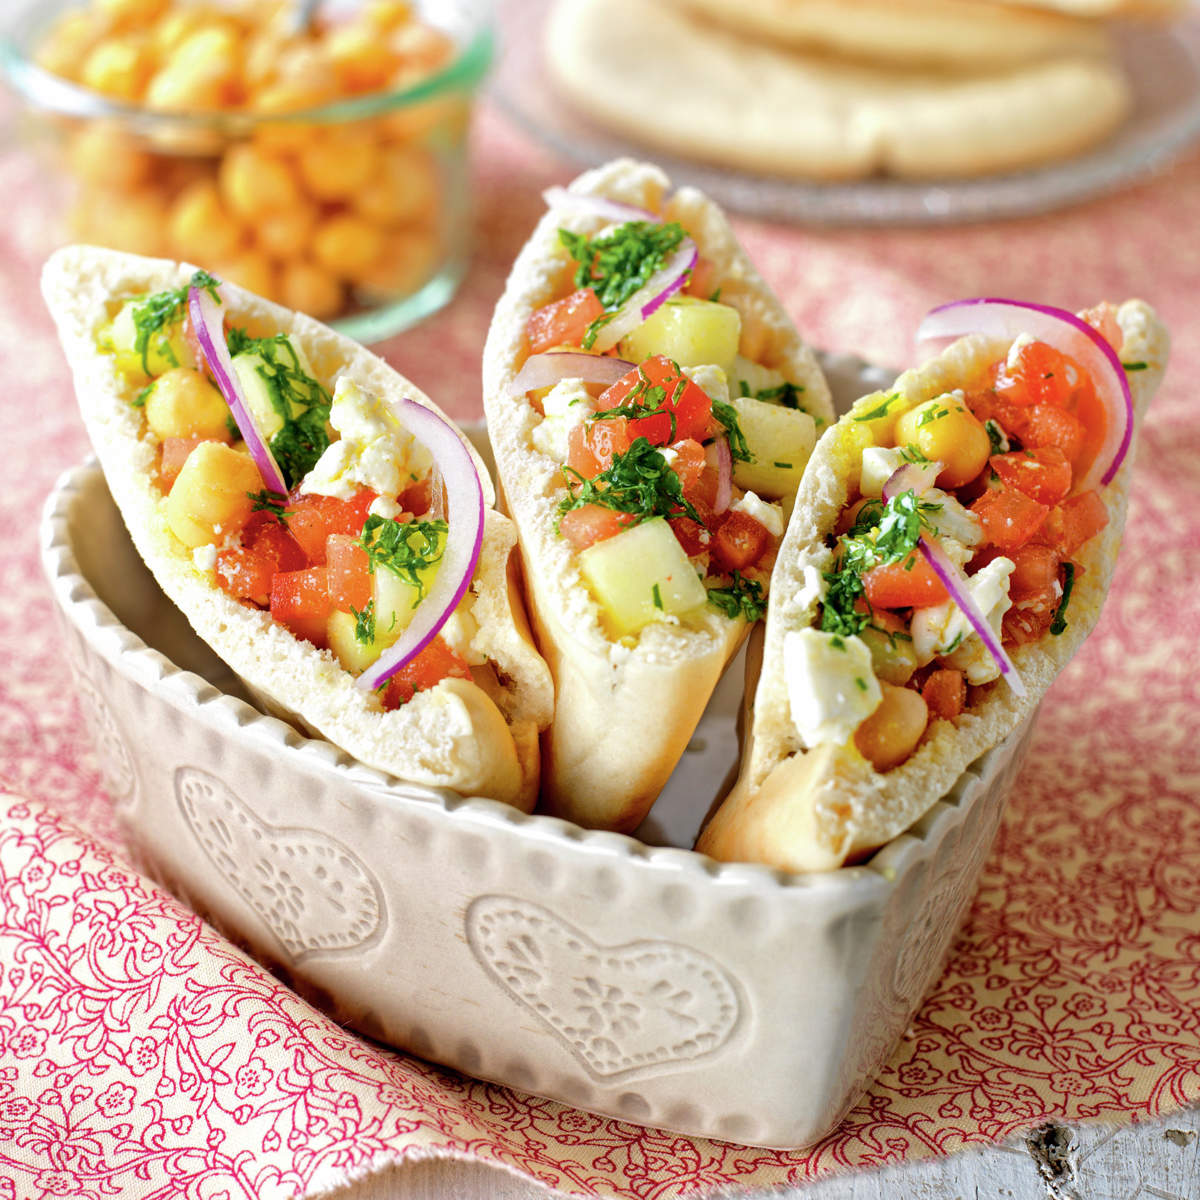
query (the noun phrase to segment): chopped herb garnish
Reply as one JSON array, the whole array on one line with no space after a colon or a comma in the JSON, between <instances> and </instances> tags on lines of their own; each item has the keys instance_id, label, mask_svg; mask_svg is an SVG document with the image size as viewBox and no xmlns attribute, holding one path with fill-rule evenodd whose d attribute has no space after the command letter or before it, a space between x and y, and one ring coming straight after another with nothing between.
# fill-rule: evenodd
<instances>
[{"instance_id":1,"label":"chopped herb garnish","mask_svg":"<svg viewBox=\"0 0 1200 1200\"><path fill-rule=\"evenodd\" d=\"M773 467L781 469L791 469L793 465L792 463L783 461L773 461Z\"/></svg>"},{"instance_id":2,"label":"chopped herb garnish","mask_svg":"<svg viewBox=\"0 0 1200 1200\"><path fill-rule=\"evenodd\" d=\"M253 504L252 512L264 511L270 513L281 523L286 525L286 511L287 497L282 494L263 489L254 493L247 493Z\"/></svg>"},{"instance_id":3,"label":"chopped herb garnish","mask_svg":"<svg viewBox=\"0 0 1200 1200\"><path fill-rule=\"evenodd\" d=\"M910 443L903 447L899 448L899 457L905 462L911 464L924 464L930 461L926 455L922 452L918 446Z\"/></svg>"},{"instance_id":4,"label":"chopped herb garnish","mask_svg":"<svg viewBox=\"0 0 1200 1200\"><path fill-rule=\"evenodd\" d=\"M562 466L563 477L573 493L561 501L558 510L560 516L589 503L633 515L638 522L657 516L671 518L684 515L703 525L699 514L690 502L684 498L680 477L669 465L663 454L644 437L637 437L626 453L614 455L611 464L590 480L569 466Z\"/></svg>"},{"instance_id":5,"label":"chopped herb garnish","mask_svg":"<svg viewBox=\"0 0 1200 1200\"><path fill-rule=\"evenodd\" d=\"M918 427L922 427L944 417L949 415L950 410L940 406L935 408L931 408L922 413L917 422Z\"/></svg>"},{"instance_id":6,"label":"chopped herb garnish","mask_svg":"<svg viewBox=\"0 0 1200 1200\"><path fill-rule=\"evenodd\" d=\"M964 638L964 634L961 630L951 642L941 653L944 654L949 654L956 650L961 644Z\"/></svg>"},{"instance_id":7,"label":"chopped herb garnish","mask_svg":"<svg viewBox=\"0 0 1200 1200\"><path fill-rule=\"evenodd\" d=\"M856 677L855 681L860 690L864 692L868 691L868 686L865 680L860 677Z\"/></svg>"},{"instance_id":8,"label":"chopped herb garnish","mask_svg":"<svg viewBox=\"0 0 1200 1200\"><path fill-rule=\"evenodd\" d=\"M371 572L382 566L397 575L417 591L417 597L413 604L414 609L425 594L425 581L422 575L441 561L448 526L446 521L438 519L403 522L371 514L364 523L360 542L367 553Z\"/></svg>"},{"instance_id":9,"label":"chopped herb garnish","mask_svg":"<svg viewBox=\"0 0 1200 1200\"><path fill-rule=\"evenodd\" d=\"M686 235L681 225L676 222L667 223L632 221L592 237L562 229L558 231L560 240L578 265L575 274L575 286L592 288L607 314L613 313L650 280L653 275L679 246ZM584 340L584 347L590 347L599 329L599 322L612 318L606 317L592 323Z\"/></svg>"},{"instance_id":10,"label":"chopped herb garnish","mask_svg":"<svg viewBox=\"0 0 1200 1200\"><path fill-rule=\"evenodd\" d=\"M152 382L141 389L130 402L133 407L140 408L144 407L147 400L154 387L154 383Z\"/></svg>"},{"instance_id":11,"label":"chopped herb garnish","mask_svg":"<svg viewBox=\"0 0 1200 1200\"><path fill-rule=\"evenodd\" d=\"M730 619L741 617L748 622L754 622L761 618L765 610L766 604L761 583L745 578L739 571L733 570L729 587L708 589L708 601Z\"/></svg>"},{"instance_id":12,"label":"chopped herb garnish","mask_svg":"<svg viewBox=\"0 0 1200 1200\"><path fill-rule=\"evenodd\" d=\"M786 381L778 385L760 389L753 395L756 399L791 409L796 409L800 408L799 394L805 390L803 386Z\"/></svg>"},{"instance_id":13,"label":"chopped herb garnish","mask_svg":"<svg viewBox=\"0 0 1200 1200\"><path fill-rule=\"evenodd\" d=\"M880 404L866 413L854 417L855 422L862 422L880 419L889 415L891 404L899 398L899 394L893 393L885 398Z\"/></svg>"},{"instance_id":14,"label":"chopped herb garnish","mask_svg":"<svg viewBox=\"0 0 1200 1200\"><path fill-rule=\"evenodd\" d=\"M661 611L663 608L663 604L661 595L660 584L656 581L652 587L652 598L654 606Z\"/></svg>"},{"instance_id":15,"label":"chopped herb garnish","mask_svg":"<svg viewBox=\"0 0 1200 1200\"><path fill-rule=\"evenodd\" d=\"M1134 362L1123 364L1125 372L1133 372L1147 370L1149 366L1149 364L1145 362Z\"/></svg>"},{"instance_id":16,"label":"chopped herb garnish","mask_svg":"<svg viewBox=\"0 0 1200 1200\"><path fill-rule=\"evenodd\" d=\"M620 406L594 413L592 420L612 419L620 417L635 420L660 415L668 416L670 423L670 442L675 442L677 430L677 417L675 408L688 384L688 378L676 367L677 376L669 398L665 387L651 382L640 365L637 369L638 379Z\"/></svg>"},{"instance_id":17,"label":"chopped herb garnish","mask_svg":"<svg viewBox=\"0 0 1200 1200\"><path fill-rule=\"evenodd\" d=\"M1009 440L1002 427L993 419L988 419L983 425L988 435L992 454L1007 452L1010 448Z\"/></svg>"},{"instance_id":18,"label":"chopped herb garnish","mask_svg":"<svg viewBox=\"0 0 1200 1200\"><path fill-rule=\"evenodd\" d=\"M374 642L376 637L376 618L374 604L374 597L367 600L364 609L360 611L351 606L350 611L355 618L355 627L354 634L356 641L365 645Z\"/></svg>"},{"instance_id":19,"label":"chopped herb garnish","mask_svg":"<svg viewBox=\"0 0 1200 1200\"><path fill-rule=\"evenodd\" d=\"M216 291L220 281L204 271L196 271L188 285L154 294L134 306L132 316L136 332L134 350L140 356L145 373L150 374L149 362L150 340L165 328L182 320L186 310L189 290L193 285L208 291L214 300L220 301ZM173 366L179 366L178 361L168 340L163 338L157 347Z\"/></svg>"},{"instance_id":20,"label":"chopped herb garnish","mask_svg":"<svg viewBox=\"0 0 1200 1200\"><path fill-rule=\"evenodd\" d=\"M1064 616L1069 603L1075 580L1075 564L1068 561L1063 564L1063 592L1061 601L1049 628L1051 634L1057 636L1062 634L1069 626Z\"/></svg>"},{"instance_id":21,"label":"chopped herb garnish","mask_svg":"<svg viewBox=\"0 0 1200 1200\"><path fill-rule=\"evenodd\" d=\"M749 463L755 461L750 449L740 426L736 409L732 404L719 400L712 400L712 413L725 428L729 445L731 457L735 460Z\"/></svg>"},{"instance_id":22,"label":"chopped herb garnish","mask_svg":"<svg viewBox=\"0 0 1200 1200\"><path fill-rule=\"evenodd\" d=\"M716 303L719 302L722 288L719 285L711 294L709 297L710 302Z\"/></svg>"},{"instance_id":23,"label":"chopped herb garnish","mask_svg":"<svg viewBox=\"0 0 1200 1200\"><path fill-rule=\"evenodd\" d=\"M282 427L270 438L269 447L288 484L293 487L310 471L330 443L327 425L332 400L327 390L304 369L296 349L286 334L280 333L270 337L251 338L244 329L233 327L227 331L227 342L231 355L254 354L263 360L255 369L265 388L272 407L282 422Z\"/></svg>"}]
</instances>

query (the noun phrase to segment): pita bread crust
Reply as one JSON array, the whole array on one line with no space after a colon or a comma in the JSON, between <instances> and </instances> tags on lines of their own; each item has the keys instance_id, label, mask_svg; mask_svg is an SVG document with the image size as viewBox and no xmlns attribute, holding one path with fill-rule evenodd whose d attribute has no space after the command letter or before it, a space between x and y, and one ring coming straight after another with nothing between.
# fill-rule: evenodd
<instances>
[{"instance_id":1,"label":"pita bread crust","mask_svg":"<svg viewBox=\"0 0 1200 1200\"><path fill-rule=\"evenodd\" d=\"M1102 27L1051 11L993 5L979 0L757 0L751 5L725 0L657 0L673 4L740 34L766 40L774 45L829 52L901 68L932 66L958 74L1009 67L1056 56L1106 54L1110 43Z\"/></svg>"},{"instance_id":2,"label":"pita bread crust","mask_svg":"<svg viewBox=\"0 0 1200 1200\"><path fill-rule=\"evenodd\" d=\"M560 226L593 233L603 225L594 216L546 212L515 262L493 318L483 356L484 401L502 492L518 528L530 607L538 641L556 682L554 725L544 739L543 798L551 811L590 826L630 830L639 824L684 749L717 680L746 632L745 624L709 610L696 628L656 621L644 629L631 649L612 643L601 627L598 608L583 582L569 544L554 533L560 464L534 450L529 436L540 417L523 396L509 396L508 387L525 358L525 326L532 311L569 291L570 261L556 234ZM621 159L580 176L570 189L650 209L682 223L713 267L722 300L738 308L743 320L742 353L777 369L804 388L805 404L826 422L833 417L829 391L815 358L740 247L721 211L695 189L683 188L666 200L667 177L655 167Z\"/></svg>"},{"instance_id":3,"label":"pita bread crust","mask_svg":"<svg viewBox=\"0 0 1200 1200\"><path fill-rule=\"evenodd\" d=\"M1006 352L1008 343L974 335L960 340L930 362L901 376L890 390L865 397L821 439L810 461L775 567L764 638L764 650L739 778L697 843L698 850L720 859L750 858L789 870L828 870L883 844L913 824L983 752L1000 742L1030 713L1096 623L1114 569L1125 518L1133 464L1132 452L1103 494L1110 514L1109 525L1076 556L1083 569L1072 592L1067 631L1010 651L1028 694L1023 700L1001 681L995 681L956 723L934 719L914 754L903 765L881 775L850 744L805 752L792 722L781 650L786 633L813 624L819 600L805 578L832 568L833 554L823 543L849 496L849 479L856 478L863 443L853 417L874 410L888 395L903 395L902 412L958 386ZM1124 334L1123 361L1148 363L1147 369L1128 374L1138 423L1161 379L1168 355L1168 333L1148 305L1135 299L1120 306L1117 317Z\"/></svg>"},{"instance_id":4,"label":"pita bread crust","mask_svg":"<svg viewBox=\"0 0 1200 1200\"><path fill-rule=\"evenodd\" d=\"M184 612L196 631L274 712L331 741L366 764L411 781L499 799L529 812L537 795L537 760L530 752L537 731L548 723L552 708L552 682L532 643L518 597L508 585L507 568L517 536L509 520L488 508L481 559L473 581L473 608L481 629L474 645L488 655L507 682L495 701L469 680L446 680L395 711L383 712L329 653L297 639L264 612L237 603L194 564L191 552L171 534L164 517L165 498L155 482L157 446L130 400L130 387L110 356L98 348L94 337L119 298L179 287L191 278L193 266L77 245L56 252L45 266L42 287L74 376L81 413L110 488L135 545L163 591ZM302 346L319 378L328 383L345 371L366 390L391 397L406 396L440 413L426 395L361 345L308 318L225 283L222 290L234 318L261 333L285 331ZM495 503L494 486L476 455L488 506Z\"/></svg>"},{"instance_id":5,"label":"pita bread crust","mask_svg":"<svg viewBox=\"0 0 1200 1200\"><path fill-rule=\"evenodd\" d=\"M1024 66L963 77L925 70L909 72L790 51L743 39L654 0L558 0L546 25L546 62L556 88L578 111L607 128L668 153L770 175L834 180L863 178L881 170L906 178L965 177L1033 166L1079 152L1108 135L1125 116L1131 103L1129 86L1116 63L1104 55L1082 54L1030 62ZM662 46L671 46L670 60L663 62Z\"/></svg>"}]
</instances>

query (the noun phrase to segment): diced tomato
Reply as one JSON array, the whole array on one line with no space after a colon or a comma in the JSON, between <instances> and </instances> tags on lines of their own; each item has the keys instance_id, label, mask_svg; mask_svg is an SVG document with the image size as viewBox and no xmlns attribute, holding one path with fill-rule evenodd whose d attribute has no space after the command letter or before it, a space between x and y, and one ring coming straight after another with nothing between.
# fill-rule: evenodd
<instances>
[{"instance_id":1,"label":"diced tomato","mask_svg":"<svg viewBox=\"0 0 1200 1200\"><path fill-rule=\"evenodd\" d=\"M1059 586L1060 556L1054 548L1037 543L1031 543L1011 552L1010 556L1015 565L1009 584L1009 594L1013 605L1004 616L1002 631L1003 641L1024 644L1041 638L1049 627L1057 610L1061 593Z\"/></svg>"},{"instance_id":2,"label":"diced tomato","mask_svg":"<svg viewBox=\"0 0 1200 1200\"><path fill-rule=\"evenodd\" d=\"M359 539L347 534L331 534L327 540L326 557L329 596L333 608L346 612L354 610L362 613L373 596L373 582L370 569L370 560Z\"/></svg>"},{"instance_id":3,"label":"diced tomato","mask_svg":"<svg viewBox=\"0 0 1200 1200\"><path fill-rule=\"evenodd\" d=\"M423 516L429 512L432 504L432 476L427 477L412 484L403 490L397 498L397 502L403 511L418 516Z\"/></svg>"},{"instance_id":4,"label":"diced tomato","mask_svg":"<svg viewBox=\"0 0 1200 1200\"><path fill-rule=\"evenodd\" d=\"M598 542L610 538L635 521L635 517L631 514L616 511L599 505L586 504L563 515L559 525L560 534L568 540L576 551L581 551Z\"/></svg>"},{"instance_id":5,"label":"diced tomato","mask_svg":"<svg viewBox=\"0 0 1200 1200\"><path fill-rule=\"evenodd\" d=\"M326 543L330 534L338 533L357 536L361 531L371 504L378 496L375 492L363 487L348 501L328 496L304 493L288 504L285 517L288 530L304 551L310 565L319 565L325 562Z\"/></svg>"},{"instance_id":6,"label":"diced tomato","mask_svg":"<svg viewBox=\"0 0 1200 1200\"><path fill-rule=\"evenodd\" d=\"M710 546L714 561L727 571L737 570L742 571L757 563L771 546L774 540L768 529L748 514L739 510L731 512L713 534Z\"/></svg>"},{"instance_id":7,"label":"diced tomato","mask_svg":"<svg viewBox=\"0 0 1200 1200\"><path fill-rule=\"evenodd\" d=\"M715 500L716 484L715 474L711 474L711 480L706 480L706 471L709 466L703 446L695 440L687 439L673 444L669 448L674 454L673 468L680 479L684 496L690 500L694 497L704 498L709 503ZM711 498L707 495L711 487Z\"/></svg>"},{"instance_id":8,"label":"diced tomato","mask_svg":"<svg viewBox=\"0 0 1200 1200\"><path fill-rule=\"evenodd\" d=\"M1049 506L1041 504L1015 488L1001 484L1001 486L989 489L970 506L970 510L980 519L985 540L1005 552L1023 545L1033 537L1044 522L1049 511Z\"/></svg>"},{"instance_id":9,"label":"diced tomato","mask_svg":"<svg viewBox=\"0 0 1200 1200\"><path fill-rule=\"evenodd\" d=\"M962 713L966 698L966 686L963 672L947 668L940 668L932 671L926 678L921 688L921 694L933 716L953 721Z\"/></svg>"},{"instance_id":10,"label":"diced tomato","mask_svg":"<svg viewBox=\"0 0 1200 1200\"><path fill-rule=\"evenodd\" d=\"M947 602L949 596L944 585L922 554L915 550L907 557L897 562L874 567L862 577L868 602L872 607L885 609L930 606Z\"/></svg>"},{"instance_id":11,"label":"diced tomato","mask_svg":"<svg viewBox=\"0 0 1200 1200\"><path fill-rule=\"evenodd\" d=\"M1063 499L1071 491L1072 471L1066 455L1058 446L1049 446L991 456L989 464L1007 487L1014 488L1040 503L1051 506Z\"/></svg>"},{"instance_id":12,"label":"diced tomato","mask_svg":"<svg viewBox=\"0 0 1200 1200\"><path fill-rule=\"evenodd\" d=\"M1014 404L999 397L994 391L990 390L966 394L966 403L977 419L986 424L990 420L995 422L1007 436L1020 439L1027 419L1028 408Z\"/></svg>"},{"instance_id":13,"label":"diced tomato","mask_svg":"<svg viewBox=\"0 0 1200 1200\"><path fill-rule=\"evenodd\" d=\"M718 517L712 512L711 506L698 496L691 502L701 519L699 523L689 517L683 516L670 518L668 522L685 552L689 557L707 552L711 547L713 531L719 529L727 518L726 513Z\"/></svg>"},{"instance_id":14,"label":"diced tomato","mask_svg":"<svg viewBox=\"0 0 1200 1200\"><path fill-rule=\"evenodd\" d=\"M598 465L597 471L605 469L611 464L614 457L627 453L631 446L635 436L631 431L631 422L621 417L590 420L582 427L584 440L591 455Z\"/></svg>"},{"instance_id":15,"label":"diced tomato","mask_svg":"<svg viewBox=\"0 0 1200 1200\"><path fill-rule=\"evenodd\" d=\"M541 353L562 345L580 346L590 324L604 314L604 309L592 288L586 286L559 300L533 311L526 325L526 338L531 354Z\"/></svg>"},{"instance_id":16,"label":"diced tomato","mask_svg":"<svg viewBox=\"0 0 1200 1200\"><path fill-rule=\"evenodd\" d=\"M184 464L193 449L203 441L212 440L198 435L187 437L169 437L162 440L160 447L160 460L159 471L162 488L166 492L170 491Z\"/></svg>"},{"instance_id":17,"label":"diced tomato","mask_svg":"<svg viewBox=\"0 0 1200 1200\"><path fill-rule=\"evenodd\" d=\"M1089 375L1074 359L1044 342L1031 341L1020 347L1012 364L1006 359L1000 363L994 387L999 398L1018 405L1049 404L1073 409L1083 393L1094 390Z\"/></svg>"},{"instance_id":18,"label":"diced tomato","mask_svg":"<svg viewBox=\"0 0 1200 1200\"><path fill-rule=\"evenodd\" d=\"M269 603L272 577L278 571L297 571L307 565L304 552L275 517L266 512L254 513L241 532L238 544L218 552L215 568L216 580L219 586L236 598L264 607Z\"/></svg>"},{"instance_id":19,"label":"diced tomato","mask_svg":"<svg viewBox=\"0 0 1200 1200\"><path fill-rule=\"evenodd\" d=\"M1072 558L1083 545L1107 526L1109 517L1106 506L1096 491L1090 490L1067 499L1051 510L1036 536L1037 540L1055 548L1063 558Z\"/></svg>"},{"instance_id":20,"label":"diced tomato","mask_svg":"<svg viewBox=\"0 0 1200 1200\"><path fill-rule=\"evenodd\" d=\"M325 565L288 572L277 572L272 580L270 599L271 614L274 619L287 624L297 619L326 619L331 611L331 605L328 587L328 571Z\"/></svg>"},{"instance_id":21,"label":"diced tomato","mask_svg":"<svg viewBox=\"0 0 1200 1200\"><path fill-rule=\"evenodd\" d=\"M1103 401L1094 393L1081 398L1075 413L1081 424L1081 434L1079 442L1073 451L1063 446L1072 462L1076 481L1082 480L1102 448L1107 437L1110 415Z\"/></svg>"},{"instance_id":22,"label":"diced tomato","mask_svg":"<svg viewBox=\"0 0 1200 1200\"><path fill-rule=\"evenodd\" d=\"M716 288L716 269L711 260L700 256L692 268L684 290L689 294L706 300L711 298Z\"/></svg>"},{"instance_id":23,"label":"diced tomato","mask_svg":"<svg viewBox=\"0 0 1200 1200\"><path fill-rule=\"evenodd\" d=\"M1088 437L1088 431L1083 422L1070 411L1053 405L1039 404L1028 407L1019 437L1025 449L1034 449L1055 447L1061 450L1068 461L1074 463ZM1101 412L1101 431L1104 427L1103 416Z\"/></svg>"},{"instance_id":24,"label":"diced tomato","mask_svg":"<svg viewBox=\"0 0 1200 1200\"><path fill-rule=\"evenodd\" d=\"M382 699L385 710L395 709L410 701L417 692L428 690L447 677L471 679L469 665L439 636L434 638L421 652L390 678Z\"/></svg>"},{"instance_id":25,"label":"diced tomato","mask_svg":"<svg viewBox=\"0 0 1200 1200\"><path fill-rule=\"evenodd\" d=\"M663 409L650 416L629 421L631 441L638 436L646 437L653 445L661 446L685 439L702 441L711 435L712 405L709 396L688 378L672 360L660 355L648 359L604 391L597 401L597 409L603 411L635 403Z\"/></svg>"},{"instance_id":26,"label":"diced tomato","mask_svg":"<svg viewBox=\"0 0 1200 1200\"><path fill-rule=\"evenodd\" d=\"M594 478L602 468L589 446L587 440L587 429L585 425L575 425L570 431L568 439L569 451L566 466L586 479Z\"/></svg>"}]
</instances>

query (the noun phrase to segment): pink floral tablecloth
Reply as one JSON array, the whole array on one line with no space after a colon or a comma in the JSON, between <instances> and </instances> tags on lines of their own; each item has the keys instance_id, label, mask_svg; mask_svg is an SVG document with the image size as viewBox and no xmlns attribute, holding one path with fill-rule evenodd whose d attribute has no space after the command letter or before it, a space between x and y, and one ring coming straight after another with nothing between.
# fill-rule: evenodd
<instances>
[{"instance_id":1,"label":"pink floral tablecloth","mask_svg":"<svg viewBox=\"0 0 1200 1200\"><path fill-rule=\"evenodd\" d=\"M814 231L739 221L744 242L811 342L884 362L907 363L912 329L928 306L963 295L1006 294L1075 307L1137 294L1156 304L1176 335L1172 367L1142 437L1125 549L1101 627L1051 692L978 896L946 971L878 1081L839 1130L810 1152L767 1152L649 1131L480 1083L357 1039L317 1013L128 866L81 722L36 556L36 512L58 471L87 454L64 367L35 287L44 223L32 164L11 146L0 157L6 220L0 231L0 378L3 382L5 486L0 497L0 780L12 795L0 799L0 1200L55 1196L229 1199L303 1196L402 1159L452 1153L510 1167L576 1196L695 1196L735 1184L761 1186L962 1148L995 1139L1047 1117L1128 1119L1160 1114L1200 1098L1200 590L1200 411L1192 395L1199 372L1200 158L1193 157L1153 182L1068 212L991 226L905 231ZM488 317L510 261L540 212L539 190L572 174L486 109L477 131L478 258L461 296L447 312L385 347L388 356L459 418L479 416L478 360Z\"/></svg>"}]
</instances>

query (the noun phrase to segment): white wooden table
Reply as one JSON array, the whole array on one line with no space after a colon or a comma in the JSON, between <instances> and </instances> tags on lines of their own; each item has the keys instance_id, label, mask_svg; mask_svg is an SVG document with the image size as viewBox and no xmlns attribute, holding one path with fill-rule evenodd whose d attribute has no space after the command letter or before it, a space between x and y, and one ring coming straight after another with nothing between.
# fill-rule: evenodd
<instances>
[{"instance_id":1,"label":"white wooden table","mask_svg":"<svg viewBox=\"0 0 1200 1200\"><path fill-rule=\"evenodd\" d=\"M731 1194L739 1200L1065 1200L1200 1200L1200 1109L1194 1108L1158 1121L1122 1126L1090 1123L1072 1127L1050 1124L991 1148L872 1172L857 1172L789 1188ZM335 1193L329 1200L548 1200L558 1194L503 1171L473 1163L435 1161L387 1171Z\"/></svg>"}]
</instances>

